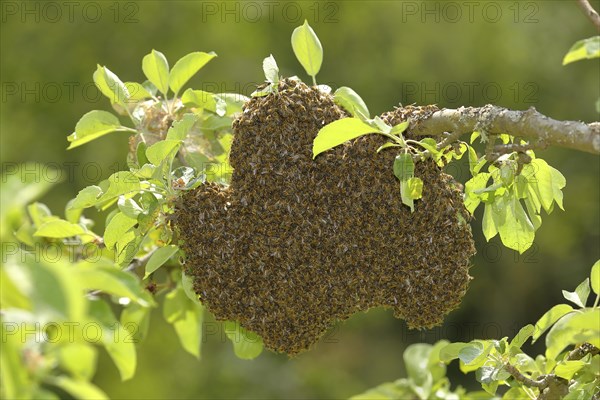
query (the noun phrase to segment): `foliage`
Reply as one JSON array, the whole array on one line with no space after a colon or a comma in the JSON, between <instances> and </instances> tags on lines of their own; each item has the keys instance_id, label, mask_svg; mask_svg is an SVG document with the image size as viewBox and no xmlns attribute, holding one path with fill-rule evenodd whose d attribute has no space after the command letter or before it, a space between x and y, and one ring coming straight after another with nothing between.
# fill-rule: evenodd
<instances>
[{"instance_id":1,"label":"foliage","mask_svg":"<svg viewBox=\"0 0 600 400\"><path fill-rule=\"evenodd\" d=\"M590 399L600 391L600 306L600 260L592 268L590 277L584 281L572 292L563 291L564 298L577 305L576 309L567 304L560 304L553 307L538 320L535 325L525 325L510 341L507 337L497 340L474 340L468 343L440 341L433 345L423 344L413 344L406 349L403 357L408 376L391 383L386 383L351 398L355 400L368 399L499 399ZM475 372L475 377L484 391L467 393L461 386L452 391L446 373L446 364L458 359L463 373ZM533 343L546 333L546 352L533 357L524 352L522 348L530 338ZM591 281L591 289L596 295L592 307L587 307Z\"/></svg>"},{"instance_id":2,"label":"foliage","mask_svg":"<svg viewBox=\"0 0 600 400\"><path fill-rule=\"evenodd\" d=\"M199 359L204 308L181 267L180 252L169 218L176 198L205 181L228 182L227 152L232 139L231 122L247 99L237 94L188 89L181 93L188 80L217 55L211 52L195 52L180 58L171 69L165 55L154 49L141 60L146 82L124 82L105 66L98 65L92 77L97 88L107 97L118 116L103 110L91 110L79 120L69 138L69 150L111 133L120 131L130 135L128 170L118 171L102 182L84 188L66 205L63 217L54 215L45 204L32 202L51 188L49 184L30 173L7 178L2 195L1 240L10 245L2 247L1 296L3 344L0 393L7 398L56 398L64 393L76 398L103 398L107 396L90 382L95 372L99 346L103 347L115 364L123 381L132 377L136 368L136 345L148 334L151 310L162 302L162 315L173 327L184 349ZM378 117L371 118L367 107L358 94L346 86L334 91L334 99L353 116L325 126L314 141L314 155L362 135L376 132L391 139L379 151L399 148L392 172L399 178L402 201L412 209L424 190L422 181L414 175L414 163L429 157L442 166L468 153L473 177L466 187L465 204L472 213L479 203L485 203L484 231L488 240L498 232L505 245L524 252L533 242L533 232L541 225L540 211L552 212L555 202L562 208L562 191L565 184L563 176L528 150L529 162L525 162L521 153L514 152L494 160L479 157L473 147L465 142L448 143L426 138L419 141L403 137L410 121L391 127ZM405 356L410 378L387 386L385 390L407 390L423 399L435 395L465 394L461 388L451 392L443 364L442 351L454 345L441 342L433 346L419 345L408 348ZM568 335L597 314L597 299L594 308L573 311L564 304L546 317L552 327L547 337L553 337L546 369L521 371L538 378L562 364L559 374L589 378L597 369L586 369L587 362L597 366L597 355L574 364L565 359L563 348L573 344ZM292 34L292 49L314 84L323 60L323 49L313 29L306 22ZM262 350L262 339L230 320L223 326L237 356L247 360L258 356ZM267 84L253 95L276 95L280 76L273 56L262 62ZM94 231L94 222L83 215L91 207L106 213L105 232ZM482 365L477 368L496 366L485 378L488 389L507 380L499 364ZM468 368L492 355L502 362L514 362L510 354L492 348L468 363ZM584 306L586 294L585 285L564 296ZM517 142L510 136L493 137L480 132L481 142ZM592 381L583 380L575 390L586 394ZM598 293L598 265L591 279L592 288ZM578 338L598 344L588 333L578 332ZM131 126L122 123L120 117L128 117ZM480 172L489 161L488 172Z\"/></svg>"}]
</instances>

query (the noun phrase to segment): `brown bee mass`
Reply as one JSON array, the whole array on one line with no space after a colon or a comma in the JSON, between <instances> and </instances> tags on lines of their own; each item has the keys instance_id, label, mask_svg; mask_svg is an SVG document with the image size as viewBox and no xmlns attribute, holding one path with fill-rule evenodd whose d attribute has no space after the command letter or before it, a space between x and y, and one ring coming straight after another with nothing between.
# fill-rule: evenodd
<instances>
[{"instance_id":1,"label":"brown bee mass","mask_svg":"<svg viewBox=\"0 0 600 400\"><path fill-rule=\"evenodd\" d=\"M312 158L312 142L322 126L347 115L333 101L332 96L290 79L280 82L279 93L251 99L233 125L235 138L231 148L230 162L234 169L231 185L227 188L212 184L205 184L183 196L176 208L176 219L186 257L186 272L194 278L196 292L218 320L237 320L244 327L262 336L265 346L275 351L294 354L309 348L336 321L345 319L356 312L379 306L392 308L396 317L405 319L410 328L429 328L441 323L445 315L458 306L469 282L469 259L475 252L470 228L467 222L470 218L452 178L444 173L430 160L416 163L415 174L424 181L423 197L415 203L415 213L401 203L399 182L393 173L394 149L375 152L387 139L381 135L368 135ZM406 107L382 115L385 122L395 125L409 118L420 119L435 111L435 107Z\"/></svg>"}]
</instances>

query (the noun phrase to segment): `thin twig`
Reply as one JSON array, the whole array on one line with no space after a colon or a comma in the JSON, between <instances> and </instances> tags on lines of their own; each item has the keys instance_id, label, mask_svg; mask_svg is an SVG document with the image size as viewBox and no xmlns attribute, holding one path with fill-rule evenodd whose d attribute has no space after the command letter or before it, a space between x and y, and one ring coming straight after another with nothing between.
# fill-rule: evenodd
<instances>
[{"instance_id":1,"label":"thin twig","mask_svg":"<svg viewBox=\"0 0 600 400\"><path fill-rule=\"evenodd\" d=\"M596 10L592 7L588 0L577 0L578 3L580 7L589 19L599 32L600 32L600 16Z\"/></svg>"}]
</instances>

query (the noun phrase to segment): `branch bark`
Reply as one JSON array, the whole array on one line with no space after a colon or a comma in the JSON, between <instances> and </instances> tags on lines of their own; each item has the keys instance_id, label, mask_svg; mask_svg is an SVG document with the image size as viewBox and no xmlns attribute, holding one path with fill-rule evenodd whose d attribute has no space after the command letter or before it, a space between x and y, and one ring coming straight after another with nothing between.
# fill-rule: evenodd
<instances>
[{"instance_id":1,"label":"branch bark","mask_svg":"<svg viewBox=\"0 0 600 400\"><path fill-rule=\"evenodd\" d=\"M600 32L600 16L596 11L591 5L588 0L577 0L578 3L580 7L589 19L599 32Z\"/></svg>"},{"instance_id":2,"label":"branch bark","mask_svg":"<svg viewBox=\"0 0 600 400\"><path fill-rule=\"evenodd\" d=\"M582 122L572 121L558 121L545 116L532 107L524 111L515 111L492 105L488 105L479 108L463 107L456 109L443 109L432 114L429 118L412 122L409 131L416 135L438 136L445 135L458 139L462 135L475 131L479 131L489 135L509 134L516 137L528 140L536 147L541 148L549 146L562 147L598 155L600 151L600 123L596 122L587 124Z\"/></svg>"}]
</instances>

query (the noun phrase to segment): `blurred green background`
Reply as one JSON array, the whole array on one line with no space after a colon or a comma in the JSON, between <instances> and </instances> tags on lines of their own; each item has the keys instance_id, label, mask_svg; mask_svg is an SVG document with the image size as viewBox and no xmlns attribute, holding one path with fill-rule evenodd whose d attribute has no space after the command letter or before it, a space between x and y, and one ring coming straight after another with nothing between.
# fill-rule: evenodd
<instances>
[{"instance_id":1,"label":"blurred green background","mask_svg":"<svg viewBox=\"0 0 600 400\"><path fill-rule=\"evenodd\" d=\"M43 199L55 213L61 214L65 203L83 187L94 183L125 167L127 136L118 133L68 152L66 136L71 133L80 116L93 109L110 110L110 104L90 85L96 64L106 65L124 81L144 81L140 59L154 48L163 52L172 64L180 57L192 51L215 51L220 56L204 68L187 86L211 91L251 93L262 78L261 60L272 52L285 76L307 77L295 59L290 44L291 31L307 19L321 39L326 56L317 81L336 87L348 85L360 93L376 115L403 103L436 103L443 107L478 106L490 103L521 110L533 106L552 118L589 121L599 120L594 105L600 94L600 66L598 60L561 66L562 58L575 41L594 35L594 29L573 1L436 2L407 1L279 2L142 1L138 2L2 2L1 47L2 96L0 117L2 169L23 161L37 161L62 168L64 180ZM122 383L108 357L101 358L96 383L114 398L338 398L356 394L372 386L403 376L402 351L411 342L513 336L522 325L535 322L547 308L561 301L561 288L572 289L585 278L599 254L599 157L560 149L550 149L538 153L566 176L565 209L546 216L531 250L521 256L502 247L498 241L484 242L479 218L473 225L479 254L473 258L473 281L460 309L450 314L441 328L422 332L408 331L405 324L383 310L372 310L338 325L311 351L293 359L267 352L254 361L237 360L219 325L208 321L200 362L182 351L171 327L165 324L158 310L153 316L150 336L139 348L138 372L133 380ZM455 366L449 369L454 382L475 388L473 376L465 378ZM467 175L457 167L450 171L464 181ZM98 233L103 231L102 217L98 219Z\"/></svg>"}]
</instances>

